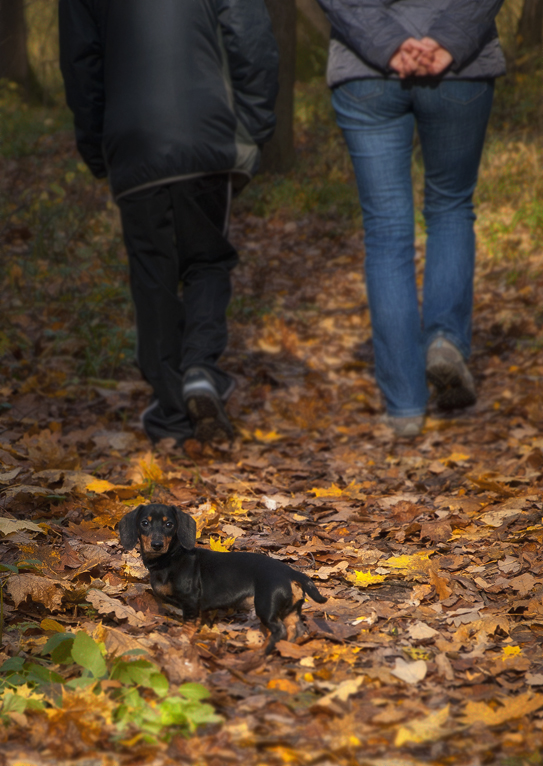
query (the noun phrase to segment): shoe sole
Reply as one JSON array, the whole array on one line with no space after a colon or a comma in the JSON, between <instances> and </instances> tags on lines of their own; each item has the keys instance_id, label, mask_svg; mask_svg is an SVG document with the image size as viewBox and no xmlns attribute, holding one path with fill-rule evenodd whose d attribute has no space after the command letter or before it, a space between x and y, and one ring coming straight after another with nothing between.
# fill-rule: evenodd
<instances>
[{"instance_id":1,"label":"shoe sole","mask_svg":"<svg viewBox=\"0 0 543 766\"><path fill-rule=\"evenodd\" d=\"M435 365L426 371L427 378L431 384L435 385L437 396L437 406L443 410L449 410L465 408L476 403L476 395L469 387L465 385L465 381L462 376L455 367L444 363L440 365Z\"/></svg>"},{"instance_id":2,"label":"shoe sole","mask_svg":"<svg viewBox=\"0 0 543 766\"><path fill-rule=\"evenodd\" d=\"M194 438L201 442L207 442L219 439L232 441L234 436L233 429L218 399L206 392L199 393L195 392L188 396L186 403L188 413L194 428Z\"/></svg>"}]
</instances>

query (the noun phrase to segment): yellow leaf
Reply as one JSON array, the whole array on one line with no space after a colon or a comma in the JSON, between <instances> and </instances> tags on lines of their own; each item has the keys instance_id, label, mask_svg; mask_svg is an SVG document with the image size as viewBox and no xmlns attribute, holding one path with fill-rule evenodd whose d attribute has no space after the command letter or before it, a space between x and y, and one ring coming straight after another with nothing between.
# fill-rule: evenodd
<instances>
[{"instance_id":1,"label":"yellow leaf","mask_svg":"<svg viewBox=\"0 0 543 766\"><path fill-rule=\"evenodd\" d=\"M116 489L116 485L112 484L106 480L95 479L87 484L86 487L87 490L100 494Z\"/></svg>"},{"instance_id":2,"label":"yellow leaf","mask_svg":"<svg viewBox=\"0 0 543 766\"><path fill-rule=\"evenodd\" d=\"M519 655L523 652L519 646L507 646L503 648L503 653L502 660L505 661L510 657Z\"/></svg>"},{"instance_id":3,"label":"yellow leaf","mask_svg":"<svg viewBox=\"0 0 543 766\"><path fill-rule=\"evenodd\" d=\"M308 491L314 493L316 497L330 497L341 496L342 490L336 484L332 484L331 487L325 488L313 488Z\"/></svg>"},{"instance_id":4,"label":"yellow leaf","mask_svg":"<svg viewBox=\"0 0 543 766\"><path fill-rule=\"evenodd\" d=\"M44 694L40 694L32 687L27 684L17 685L16 689L11 690L7 688L0 694L0 698L6 692L11 692L22 698L26 699L37 700L44 700Z\"/></svg>"},{"instance_id":5,"label":"yellow leaf","mask_svg":"<svg viewBox=\"0 0 543 766\"><path fill-rule=\"evenodd\" d=\"M440 459L440 462L446 465L450 463L456 463L466 461L471 459L469 455L457 452L452 453L452 454L445 458Z\"/></svg>"},{"instance_id":6,"label":"yellow leaf","mask_svg":"<svg viewBox=\"0 0 543 766\"><path fill-rule=\"evenodd\" d=\"M151 453L150 453L137 462L138 463L143 479L156 483L160 481L164 478L164 473L155 462Z\"/></svg>"},{"instance_id":7,"label":"yellow leaf","mask_svg":"<svg viewBox=\"0 0 543 766\"><path fill-rule=\"evenodd\" d=\"M210 546L211 550L219 552L228 552L232 546L235 541L234 537L227 538L222 541L218 538L217 539L210 537Z\"/></svg>"},{"instance_id":8,"label":"yellow leaf","mask_svg":"<svg viewBox=\"0 0 543 766\"><path fill-rule=\"evenodd\" d=\"M448 732L443 728L449 716L449 704L440 710L434 712L419 720L414 720L403 726L398 729L394 743L396 747L400 747L409 742L416 743L423 743L438 740Z\"/></svg>"},{"instance_id":9,"label":"yellow leaf","mask_svg":"<svg viewBox=\"0 0 543 766\"><path fill-rule=\"evenodd\" d=\"M45 618L40 624L41 629L45 631L53 631L59 633L64 633L66 630L66 628L52 618Z\"/></svg>"},{"instance_id":10,"label":"yellow leaf","mask_svg":"<svg viewBox=\"0 0 543 766\"><path fill-rule=\"evenodd\" d=\"M489 726L496 726L531 713L543 707L543 694L533 694L529 691L514 697L510 697L502 700L503 704L498 707L494 708L483 702L468 702L465 707L462 714L462 723L469 725L476 723L482 723Z\"/></svg>"},{"instance_id":11,"label":"yellow leaf","mask_svg":"<svg viewBox=\"0 0 543 766\"><path fill-rule=\"evenodd\" d=\"M349 496L358 495L363 488L363 485L357 483L353 480L348 486L342 489L334 483L329 488L313 488L308 491L314 493L316 497L330 497Z\"/></svg>"},{"instance_id":12,"label":"yellow leaf","mask_svg":"<svg viewBox=\"0 0 543 766\"><path fill-rule=\"evenodd\" d=\"M227 499L225 506L227 513L234 515L242 514L246 514L247 512L243 507L242 500L239 496L235 495Z\"/></svg>"},{"instance_id":13,"label":"yellow leaf","mask_svg":"<svg viewBox=\"0 0 543 766\"><path fill-rule=\"evenodd\" d=\"M432 654L429 652L424 650L417 647L404 648L404 653L412 659L417 661L420 660L428 661L432 659Z\"/></svg>"},{"instance_id":14,"label":"yellow leaf","mask_svg":"<svg viewBox=\"0 0 543 766\"><path fill-rule=\"evenodd\" d=\"M432 550L415 553L411 556L407 555L392 557L381 563L381 566L400 570L415 571L425 570L429 568L430 563L429 558L435 552Z\"/></svg>"},{"instance_id":15,"label":"yellow leaf","mask_svg":"<svg viewBox=\"0 0 543 766\"><path fill-rule=\"evenodd\" d=\"M366 587L370 585L382 582L386 579L386 575L374 575L369 572L363 572L358 570L354 570L353 573L347 573L344 577L358 587Z\"/></svg>"},{"instance_id":16,"label":"yellow leaf","mask_svg":"<svg viewBox=\"0 0 543 766\"><path fill-rule=\"evenodd\" d=\"M288 679L282 678L270 680L267 685L269 689L275 689L286 692L290 694L294 694L299 693L300 689L299 685L292 681Z\"/></svg>"},{"instance_id":17,"label":"yellow leaf","mask_svg":"<svg viewBox=\"0 0 543 766\"><path fill-rule=\"evenodd\" d=\"M265 433L260 429L256 429L254 433L254 437L261 442L273 442L284 438L274 430L269 432Z\"/></svg>"}]
</instances>

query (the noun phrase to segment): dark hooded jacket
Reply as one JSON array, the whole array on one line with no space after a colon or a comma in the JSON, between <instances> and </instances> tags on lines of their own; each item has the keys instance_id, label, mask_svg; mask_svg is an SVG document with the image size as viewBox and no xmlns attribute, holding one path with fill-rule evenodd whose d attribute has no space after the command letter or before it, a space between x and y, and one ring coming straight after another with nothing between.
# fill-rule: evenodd
<instances>
[{"instance_id":1,"label":"dark hooded jacket","mask_svg":"<svg viewBox=\"0 0 543 766\"><path fill-rule=\"evenodd\" d=\"M212 173L229 172L248 180L257 169L260 155L258 146L271 138L275 125L274 106L277 87L278 54L264 0L60 0L59 9L61 66L69 108L73 111L78 149L95 177L108 177L115 197L143 188Z\"/></svg>"}]
</instances>

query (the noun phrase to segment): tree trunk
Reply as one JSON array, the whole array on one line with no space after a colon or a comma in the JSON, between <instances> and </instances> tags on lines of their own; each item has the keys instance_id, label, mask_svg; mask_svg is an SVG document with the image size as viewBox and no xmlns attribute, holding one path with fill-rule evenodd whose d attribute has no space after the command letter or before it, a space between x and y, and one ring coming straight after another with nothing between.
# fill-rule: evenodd
<instances>
[{"instance_id":1,"label":"tree trunk","mask_svg":"<svg viewBox=\"0 0 543 766\"><path fill-rule=\"evenodd\" d=\"M0 78L6 78L21 84L27 89L30 70L28 59L26 41L26 27L24 11L24 0L0 0Z\"/></svg>"},{"instance_id":2,"label":"tree trunk","mask_svg":"<svg viewBox=\"0 0 543 766\"><path fill-rule=\"evenodd\" d=\"M280 58L279 69L279 91L275 110L277 118L277 123L273 139L264 148L262 163L262 170L272 172L285 172L291 168L295 160L293 126L294 104L294 92L296 57L296 7L295 0L266 0L267 5L278 46Z\"/></svg>"},{"instance_id":3,"label":"tree trunk","mask_svg":"<svg viewBox=\"0 0 543 766\"><path fill-rule=\"evenodd\" d=\"M518 27L518 33L521 48L537 48L543 46L543 0L524 0L523 8Z\"/></svg>"}]
</instances>

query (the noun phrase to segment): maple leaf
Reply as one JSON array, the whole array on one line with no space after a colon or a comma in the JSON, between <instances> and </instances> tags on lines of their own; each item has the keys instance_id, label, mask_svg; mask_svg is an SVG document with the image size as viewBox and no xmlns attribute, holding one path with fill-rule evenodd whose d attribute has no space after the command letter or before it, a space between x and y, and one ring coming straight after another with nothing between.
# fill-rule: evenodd
<instances>
[{"instance_id":1,"label":"maple leaf","mask_svg":"<svg viewBox=\"0 0 543 766\"><path fill-rule=\"evenodd\" d=\"M219 552L228 552L232 546L235 542L235 538L233 537L226 538L221 541L220 538L216 538L210 537L209 543L211 550Z\"/></svg>"},{"instance_id":2,"label":"maple leaf","mask_svg":"<svg viewBox=\"0 0 543 766\"><path fill-rule=\"evenodd\" d=\"M475 723L480 723L490 726L497 726L509 721L529 714L543 707L543 694L534 694L529 691L515 697L501 698L499 706L493 707L483 702L477 702L469 701L464 708L461 718L462 722L467 725L471 725Z\"/></svg>"},{"instance_id":3,"label":"maple leaf","mask_svg":"<svg viewBox=\"0 0 543 766\"><path fill-rule=\"evenodd\" d=\"M386 575L373 575L370 571L366 572L355 570L351 573L346 573L344 577L358 587L365 587L382 582L386 579Z\"/></svg>"}]
</instances>

